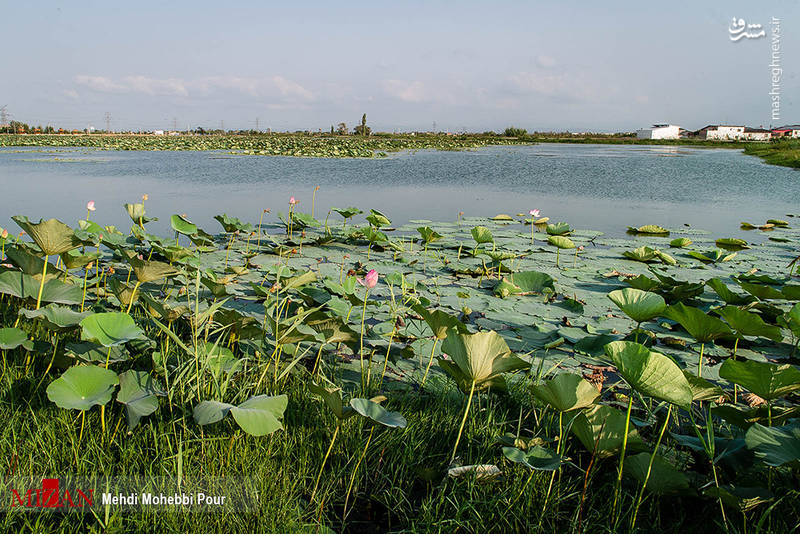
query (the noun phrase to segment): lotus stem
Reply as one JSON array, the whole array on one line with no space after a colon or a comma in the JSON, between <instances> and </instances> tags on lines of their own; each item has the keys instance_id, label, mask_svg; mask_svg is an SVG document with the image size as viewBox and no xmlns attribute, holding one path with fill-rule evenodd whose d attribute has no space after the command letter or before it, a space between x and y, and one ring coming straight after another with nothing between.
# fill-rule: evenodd
<instances>
[{"instance_id":1,"label":"lotus stem","mask_svg":"<svg viewBox=\"0 0 800 534\"><path fill-rule=\"evenodd\" d=\"M457 450L460 440L470 408L476 384L473 379L471 386L467 404L464 413L459 429L456 440L451 457L450 461L451 465L455 458Z\"/></svg>"},{"instance_id":2,"label":"lotus stem","mask_svg":"<svg viewBox=\"0 0 800 534\"><path fill-rule=\"evenodd\" d=\"M81 425L79 434L78 447L79 447L82 441L82 438L85 420L85 410L81 410Z\"/></svg>"},{"instance_id":3,"label":"lotus stem","mask_svg":"<svg viewBox=\"0 0 800 534\"><path fill-rule=\"evenodd\" d=\"M369 436L363 451L354 469L348 488L343 509L343 513L342 518L345 519L347 515L347 507L349 498L356 475L361 462L365 456L375 429L374 423L371 428Z\"/></svg>"},{"instance_id":4,"label":"lotus stem","mask_svg":"<svg viewBox=\"0 0 800 534\"><path fill-rule=\"evenodd\" d=\"M315 200L316 192L318 191L320 187L316 186L313 192L312 197L312 201L311 216L313 220L315 208Z\"/></svg>"},{"instance_id":5,"label":"lotus stem","mask_svg":"<svg viewBox=\"0 0 800 534\"><path fill-rule=\"evenodd\" d=\"M531 217L531 246L533 246L535 237L534 236L535 230L534 217Z\"/></svg>"},{"instance_id":6,"label":"lotus stem","mask_svg":"<svg viewBox=\"0 0 800 534\"><path fill-rule=\"evenodd\" d=\"M651 454L645 478L638 494L631 523L631 531L634 530L638 513L643 497L645 489L650 477L653 463L663 437L670 420L672 404L669 404L665 420L652 454Z\"/></svg>"},{"instance_id":7,"label":"lotus stem","mask_svg":"<svg viewBox=\"0 0 800 534\"><path fill-rule=\"evenodd\" d=\"M702 377L703 358L704 348L704 343L701 343L701 348L699 357L698 368L698 377Z\"/></svg>"},{"instance_id":8,"label":"lotus stem","mask_svg":"<svg viewBox=\"0 0 800 534\"><path fill-rule=\"evenodd\" d=\"M623 439L620 454L620 459L617 479L615 487L613 506L613 515L617 517L618 508L617 508L620 495L624 461L626 451L630 422L633 398L633 392L631 389L629 396Z\"/></svg>"},{"instance_id":9,"label":"lotus stem","mask_svg":"<svg viewBox=\"0 0 800 534\"><path fill-rule=\"evenodd\" d=\"M341 421L338 421L335 430L328 448L325 455L321 466L316 479L309 502L313 502L315 497L322 474L328 458L330 454L335 441L338 435L341 425Z\"/></svg>"},{"instance_id":10,"label":"lotus stem","mask_svg":"<svg viewBox=\"0 0 800 534\"><path fill-rule=\"evenodd\" d=\"M360 362L360 367L362 378L362 390L366 390L366 386L363 381L364 377L364 366L363 347L365 319L367 300L368 300L369 288L365 292L365 293L362 311L361 323L360 340L360 348L359 352Z\"/></svg>"},{"instance_id":11,"label":"lotus stem","mask_svg":"<svg viewBox=\"0 0 800 534\"><path fill-rule=\"evenodd\" d=\"M137 289L138 289L141 284L141 282L137 280L136 284L135 284L131 294L126 312L127 313L129 314L131 310L136 294Z\"/></svg>"},{"instance_id":12,"label":"lotus stem","mask_svg":"<svg viewBox=\"0 0 800 534\"><path fill-rule=\"evenodd\" d=\"M42 278L40 282L37 299L36 306L37 311L40 307L41 299L47 270L49 255L45 255L42 273Z\"/></svg>"},{"instance_id":13,"label":"lotus stem","mask_svg":"<svg viewBox=\"0 0 800 534\"><path fill-rule=\"evenodd\" d=\"M556 264L558 268L559 266L559 262L560 250L561 249L557 248L557 260Z\"/></svg>"},{"instance_id":14,"label":"lotus stem","mask_svg":"<svg viewBox=\"0 0 800 534\"><path fill-rule=\"evenodd\" d=\"M434 354L436 346L438 339L434 336L433 344L430 355L428 363L423 378L421 385L421 388L424 387L427 376L431 367Z\"/></svg>"},{"instance_id":15,"label":"lotus stem","mask_svg":"<svg viewBox=\"0 0 800 534\"><path fill-rule=\"evenodd\" d=\"M90 265L86 267L84 277L83 290L82 294L81 309L81 313L85 312L84 311L87 287L87 281L89 272L91 269L91 263Z\"/></svg>"}]
</instances>

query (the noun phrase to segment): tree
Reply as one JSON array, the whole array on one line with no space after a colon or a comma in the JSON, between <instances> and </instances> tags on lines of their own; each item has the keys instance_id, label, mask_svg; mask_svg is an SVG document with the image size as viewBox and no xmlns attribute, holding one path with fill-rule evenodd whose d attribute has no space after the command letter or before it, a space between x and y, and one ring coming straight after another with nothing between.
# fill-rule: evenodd
<instances>
[{"instance_id":1,"label":"tree","mask_svg":"<svg viewBox=\"0 0 800 534\"><path fill-rule=\"evenodd\" d=\"M335 133L335 130L333 125L331 125L330 129L330 133L333 134Z\"/></svg>"},{"instance_id":2,"label":"tree","mask_svg":"<svg viewBox=\"0 0 800 534\"><path fill-rule=\"evenodd\" d=\"M371 132L371 128L366 125L366 114L362 114L361 124L354 128L354 133L357 135L369 136Z\"/></svg>"},{"instance_id":3,"label":"tree","mask_svg":"<svg viewBox=\"0 0 800 534\"><path fill-rule=\"evenodd\" d=\"M347 135L348 131L346 123L342 122L338 124L337 133L340 135Z\"/></svg>"},{"instance_id":4,"label":"tree","mask_svg":"<svg viewBox=\"0 0 800 534\"><path fill-rule=\"evenodd\" d=\"M504 136L509 137L520 137L518 138L524 137L528 134L526 129L518 128L512 126L507 128L506 128L504 132Z\"/></svg>"}]
</instances>

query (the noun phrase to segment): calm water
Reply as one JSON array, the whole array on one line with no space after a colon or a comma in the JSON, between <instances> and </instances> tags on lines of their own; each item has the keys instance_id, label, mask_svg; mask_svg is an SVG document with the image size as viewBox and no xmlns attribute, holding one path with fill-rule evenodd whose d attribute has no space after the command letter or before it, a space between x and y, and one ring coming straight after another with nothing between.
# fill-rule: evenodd
<instances>
[{"instance_id":1,"label":"calm water","mask_svg":"<svg viewBox=\"0 0 800 534\"><path fill-rule=\"evenodd\" d=\"M537 207L552 220L565 220L576 226L620 235L628 225L655 224L675 228L686 224L729 236L737 235L740 220L758 222L799 212L800 172L767 164L734 150L673 147L545 144L525 147L491 147L469 152L424 151L400 154L378 160L306 159L282 157L234 156L217 152L113 152L78 149L0 149L0 226L17 228L8 217L23 213L31 218L56 217L72 224L84 217L86 200L96 200L97 209L92 218L104 224L131 225L121 204L136 201L148 193L147 212L162 219L149 228L166 233L171 213L185 213L197 223L215 232L220 230L212 215L225 212L256 223L263 208L284 212L290 195L300 200L299 211L310 211L313 187L320 184L315 213L324 216L330 206L381 209L398 225L411 219L455 220L461 210L468 216L492 216L500 212L514 215Z\"/></svg>"}]
</instances>

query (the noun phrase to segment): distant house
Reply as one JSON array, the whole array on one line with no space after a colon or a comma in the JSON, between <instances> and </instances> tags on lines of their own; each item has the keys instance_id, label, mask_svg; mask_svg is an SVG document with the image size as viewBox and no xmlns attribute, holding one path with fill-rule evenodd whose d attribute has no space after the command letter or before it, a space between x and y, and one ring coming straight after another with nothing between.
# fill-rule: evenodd
<instances>
[{"instance_id":1,"label":"distant house","mask_svg":"<svg viewBox=\"0 0 800 534\"><path fill-rule=\"evenodd\" d=\"M800 138L800 125L786 125L776 128L772 129L772 138L783 137Z\"/></svg>"},{"instance_id":2,"label":"distant house","mask_svg":"<svg viewBox=\"0 0 800 534\"><path fill-rule=\"evenodd\" d=\"M165 134L164 130L155 130L151 133L153 133L153 135L163 135Z\"/></svg>"},{"instance_id":3,"label":"distant house","mask_svg":"<svg viewBox=\"0 0 800 534\"><path fill-rule=\"evenodd\" d=\"M696 136L701 139L716 140L737 140L743 138L745 129L745 126L725 125L709 125L696 132Z\"/></svg>"},{"instance_id":4,"label":"distant house","mask_svg":"<svg viewBox=\"0 0 800 534\"><path fill-rule=\"evenodd\" d=\"M681 128L679 126L668 124L655 124L650 128L637 130L636 134L638 139L678 139L680 136L680 132Z\"/></svg>"},{"instance_id":5,"label":"distant house","mask_svg":"<svg viewBox=\"0 0 800 534\"><path fill-rule=\"evenodd\" d=\"M742 137L742 139L746 140L755 141L769 141L772 136L772 132L769 130L761 128L753 128L745 127Z\"/></svg>"}]
</instances>

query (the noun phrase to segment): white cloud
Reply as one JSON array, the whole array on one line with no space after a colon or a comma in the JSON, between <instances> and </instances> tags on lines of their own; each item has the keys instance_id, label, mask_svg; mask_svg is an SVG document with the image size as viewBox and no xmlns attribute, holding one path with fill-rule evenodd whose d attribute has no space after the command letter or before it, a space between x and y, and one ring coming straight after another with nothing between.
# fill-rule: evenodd
<instances>
[{"instance_id":1,"label":"white cloud","mask_svg":"<svg viewBox=\"0 0 800 534\"><path fill-rule=\"evenodd\" d=\"M384 80L383 85L384 92L388 95L405 102L418 103L428 100L425 88L422 82L418 81L388 80Z\"/></svg>"},{"instance_id":2,"label":"white cloud","mask_svg":"<svg viewBox=\"0 0 800 534\"><path fill-rule=\"evenodd\" d=\"M550 68L556 65L557 61L553 57L545 55L539 55L535 58L537 66L544 68Z\"/></svg>"},{"instance_id":3,"label":"white cloud","mask_svg":"<svg viewBox=\"0 0 800 534\"><path fill-rule=\"evenodd\" d=\"M279 75L260 78L214 76L195 79L167 78L155 78L143 75L127 76L115 80L107 77L99 76L79 75L74 77L74 82L93 91L103 93L136 93L152 96L177 96L181 97L198 96L206 96L221 91L231 90L254 97L279 98L286 102L308 102L314 100L314 94L298 83Z\"/></svg>"}]
</instances>

